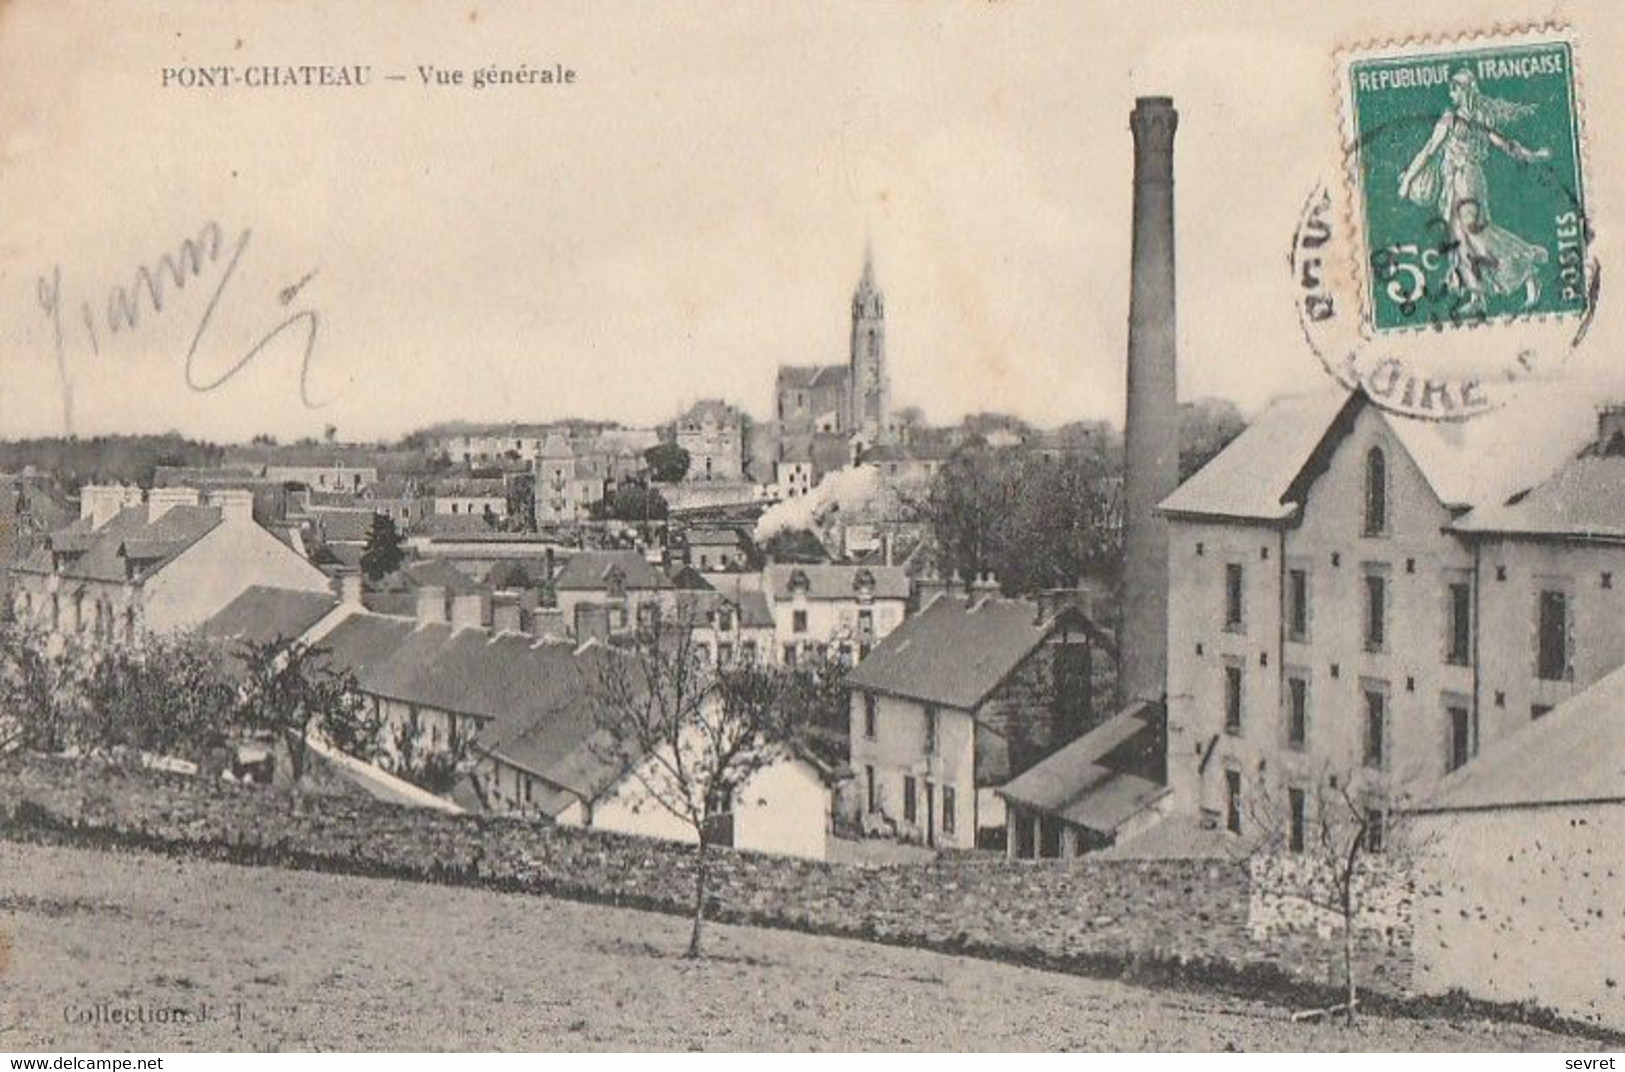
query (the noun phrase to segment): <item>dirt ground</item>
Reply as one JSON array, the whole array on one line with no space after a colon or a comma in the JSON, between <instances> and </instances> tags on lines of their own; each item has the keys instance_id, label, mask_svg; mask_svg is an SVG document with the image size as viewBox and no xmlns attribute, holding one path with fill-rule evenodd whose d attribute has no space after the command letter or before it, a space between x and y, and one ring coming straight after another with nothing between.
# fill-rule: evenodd
<instances>
[{"instance_id":1,"label":"dirt ground","mask_svg":"<svg viewBox=\"0 0 1625 1072\"><path fill-rule=\"evenodd\" d=\"M0 842L0 1051L381 1049L922 1050L1591 1049L1581 1040L1498 1023L1368 1019L1358 1028L1292 1025L1283 1008L1217 994L1153 990L935 954L768 930L715 926L709 930L709 960L683 961L687 925L676 918L549 899L427 885Z\"/></svg>"}]
</instances>

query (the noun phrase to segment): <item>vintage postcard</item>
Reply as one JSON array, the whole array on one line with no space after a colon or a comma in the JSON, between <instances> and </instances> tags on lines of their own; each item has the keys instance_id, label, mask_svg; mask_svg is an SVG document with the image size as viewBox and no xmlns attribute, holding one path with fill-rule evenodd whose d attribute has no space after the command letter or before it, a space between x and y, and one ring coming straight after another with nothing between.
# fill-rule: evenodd
<instances>
[{"instance_id":1,"label":"vintage postcard","mask_svg":"<svg viewBox=\"0 0 1625 1072\"><path fill-rule=\"evenodd\" d=\"M276 1064L397 1061L399 1052L1169 1051L1443 1051L1537 1051L1573 1070L1614 1068L1625 1012L1625 344L1613 300L1624 175L1625 15L1601 0L1414 3L632 0L13 0L0 4L0 1049L12 1068L182 1068L270 1051Z\"/></svg>"}]
</instances>

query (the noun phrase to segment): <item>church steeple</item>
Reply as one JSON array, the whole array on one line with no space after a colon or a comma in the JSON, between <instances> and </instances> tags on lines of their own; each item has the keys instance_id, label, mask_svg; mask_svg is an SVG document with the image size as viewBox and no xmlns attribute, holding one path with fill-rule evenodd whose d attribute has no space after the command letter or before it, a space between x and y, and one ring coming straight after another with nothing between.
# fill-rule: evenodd
<instances>
[{"instance_id":1,"label":"church steeple","mask_svg":"<svg viewBox=\"0 0 1625 1072\"><path fill-rule=\"evenodd\" d=\"M871 246L866 245L863 270L852 300L852 326L850 356L850 376L852 432L863 441L873 445L886 437L889 420L889 378L886 367L884 295L876 283Z\"/></svg>"}]
</instances>

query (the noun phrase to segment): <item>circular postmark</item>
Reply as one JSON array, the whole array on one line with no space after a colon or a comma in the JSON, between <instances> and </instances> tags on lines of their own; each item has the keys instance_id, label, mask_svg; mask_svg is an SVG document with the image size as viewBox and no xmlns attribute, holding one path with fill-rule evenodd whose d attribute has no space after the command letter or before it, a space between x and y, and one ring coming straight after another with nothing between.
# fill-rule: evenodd
<instances>
[{"instance_id":1,"label":"circular postmark","mask_svg":"<svg viewBox=\"0 0 1625 1072\"><path fill-rule=\"evenodd\" d=\"M1344 183L1316 187L1300 212L1290 260L1301 330L1312 351L1338 381L1391 411L1433 420L1463 420L1500 405L1520 381L1557 375L1584 338L1595 313L1601 280L1582 180L1582 146L1571 43L1560 35L1524 35L1514 40L1447 45L1425 42L1348 58L1339 73L1344 92Z\"/></svg>"}]
</instances>

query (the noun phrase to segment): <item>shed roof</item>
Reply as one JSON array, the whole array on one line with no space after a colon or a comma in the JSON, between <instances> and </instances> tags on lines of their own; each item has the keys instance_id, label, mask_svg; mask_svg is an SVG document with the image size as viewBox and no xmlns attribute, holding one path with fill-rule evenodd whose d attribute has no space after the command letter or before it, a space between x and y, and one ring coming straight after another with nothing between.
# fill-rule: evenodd
<instances>
[{"instance_id":1,"label":"shed roof","mask_svg":"<svg viewBox=\"0 0 1625 1072\"><path fill-rule=\"evenodd\" d=\"M298 590L256 585L245 590L201 625L204 636L260 643L301 637L336 606L335 598L327 592Z\"/></svg>"},{"instance_id":2,"label":"shed roof","mask_svg":"<svg viewBox=\"0 0 1625 1072\"><path fill-rule=\"evenodd\" d=\"M1625 801L1625 669L1613 671L1576 696L1529 723L1442 780L1433 795L1414 809L1423 812L1460 811L1602 801Z\"/></svg>"}]
</instances>

